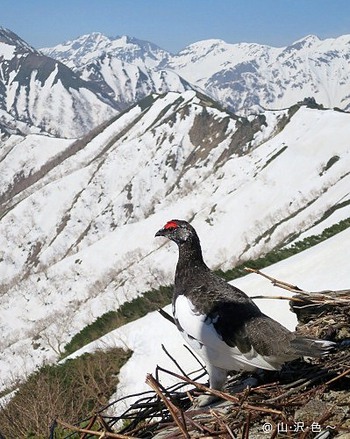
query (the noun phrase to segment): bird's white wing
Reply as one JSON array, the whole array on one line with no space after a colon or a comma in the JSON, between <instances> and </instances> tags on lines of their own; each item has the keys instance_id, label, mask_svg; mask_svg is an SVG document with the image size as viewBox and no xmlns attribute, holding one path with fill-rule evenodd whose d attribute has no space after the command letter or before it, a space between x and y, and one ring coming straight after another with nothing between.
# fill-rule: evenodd
<instances>
[{"instance_id":1,"label":"bird's white wing","mask_svg":"<svg viewBox=\"0 0 350 439\"><path fill-rule=\"evenodd\" d=\"M229 346L215 329L215 320L208 319L206 315L196 313L193 305L189 299L183 295L179 295L174 304L174 317L177 323L179 329L187 342L202 356L204 360L220 368L228 370L253 370L257 368L261 368L271 370L276 370L275 358L264 357L255 351L253 346L249 352L242 353L237 347Z\"/></svg>"}]
</instances>

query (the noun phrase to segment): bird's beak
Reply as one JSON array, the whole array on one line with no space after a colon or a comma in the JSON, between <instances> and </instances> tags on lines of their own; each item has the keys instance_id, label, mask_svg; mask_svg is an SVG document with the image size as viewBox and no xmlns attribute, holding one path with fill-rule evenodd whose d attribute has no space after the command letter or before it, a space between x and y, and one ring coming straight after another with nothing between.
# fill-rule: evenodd
<instances>
[{"instance_id":1,"label":"bird's beak","mask_svg":"<svg viewBox=\"0 0 350 439\"><path fill-rule=\"evenodd\" d=\"M163 228L159 230L158 230L155 235L155 237L164 236L165 236L165 234L166 230Z\"/></svg>"}]
</instances>

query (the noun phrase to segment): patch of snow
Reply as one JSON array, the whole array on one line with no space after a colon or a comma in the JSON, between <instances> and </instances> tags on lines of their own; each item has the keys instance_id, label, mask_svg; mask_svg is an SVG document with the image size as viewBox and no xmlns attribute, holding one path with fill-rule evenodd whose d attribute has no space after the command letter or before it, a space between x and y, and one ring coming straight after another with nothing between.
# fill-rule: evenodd
<instances>
[{"instance_id":1,"label":"patch of snow","mask_svg":"<svg viewBox=\"0 0 350 439\"><path fill-rule=\"evenodd\" d=\"M0 42L0 58L2 58L2 60L11 60L14 55L16 47L14 45L10 45L2 42Z\"/></svg>"}]
</instances>

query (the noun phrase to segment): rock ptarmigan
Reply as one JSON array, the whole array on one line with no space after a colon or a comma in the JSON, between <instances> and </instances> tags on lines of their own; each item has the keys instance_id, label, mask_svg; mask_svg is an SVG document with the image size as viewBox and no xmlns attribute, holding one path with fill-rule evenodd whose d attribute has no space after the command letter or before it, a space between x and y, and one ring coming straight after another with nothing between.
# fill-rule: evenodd
<instances>
[{"instance_id":1,"label":"rock ptarmigan","mask_svg":"<svg viewBox=\"0 0 350 439\"><path fill-rule=\"evenodd\" d=\"M210 270L204 262L199 239L195 230L188 222L176 219L168 222L154 235L165 237L175 242L180 250L176 270L172 306L174 318L177 327L187 342L203 359L206 364L211 388L221 390L226 380L228 371L253 371L258 369L279 370L285 362L304 356L317 357L329 352L336 343L328 341L301 337L290 331L274 320L262 313L258 307L244 292L229 284ZM200 407L212 402L214 398L203 395L197 402Z\"/></svg>"}]
</instances>

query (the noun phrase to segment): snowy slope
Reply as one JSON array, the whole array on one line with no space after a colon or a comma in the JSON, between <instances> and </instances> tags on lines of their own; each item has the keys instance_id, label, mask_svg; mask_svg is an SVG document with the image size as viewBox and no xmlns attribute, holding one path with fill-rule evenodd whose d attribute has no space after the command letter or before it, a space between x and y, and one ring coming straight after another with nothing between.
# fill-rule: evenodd
<instances>
[{"instance_id":1,"label":"snowy slope","mask_svg":"<svg viewBox=\"0 0 350 439\"><path fill-rule=\"evenodd\" d=\"M286 108L307 97L312 97L324 107L350 109L350 97L348 86L350 75L350 36L346 35L333 39L320 40L317 36L310 35L285 47L272 47L255 43L230 44L222 40L212 39L196 42L185 48L177 54L171 54L150 43L127 37L108 38L99 33L87 35L55 47L42 49L44 53L62 62L80 72L84 78L101 81L100 75L104 75L101 65L108 63L108 75L114 78L125 75L132 81L134 68L147 72L146 76L141 78L142 82L149 85L150 72L171 70L185 80L235 112L246 114L261 108L276 109ZM174 87L171 80L167 81L168 91L183 91ZM126 93L130 93L127 83L122 84ZM118 65L114 60L118 60L124 67L123 71ZM113 96L117 101L123 94ZM108 82L108 77L103 78Z\"/></svg>"},{"instance_id":2,"label":"snowy slope","mask_svg":"<svg viewBox=\"0 0 350 439\"><path fill-rule=\"evenodd\" d=\"M19 37L7 29L0 28L0 109L6 114L0 118L0 128L3 133L13 130L13 124L8 121L15 120L20 123L15 128L20 130L23 124L34 125L42 131L61 137L70 137L81 136L116 113L116 104L96 85L84 80L63 64L38 52Z\"/></svg>"},{"instance_id":3,"label":"snowy slope","mask_svg":"<svg viewBox=\"0 0 350 439\"><path fill-rule=\"evenodd\" d=\"M115 101L119 109L124 109L153 93L164 93L170 91L182 92L193 88L192 86L173 71L150 69L144 65L132 64L119 59L115 56L110 54L103 54L102 56L92 61L88 64L77 70L81 78L96 84Z\"/></svg>"},{"instance_id":4,"label":"snowy slope","mask_svg":"<svg viewBox=\"0 0 350 439\"><path fill-rule=\"evenodd\" d=\"M162 62L169 57L169 53L152 43L127 36L122 36L110 38L98 32L95 32L90 34L84 35L51 48L43 48L39 50L44 54L58 60L72 68L80 68L81 66L89 64L99 57L106 55L115 55L116 58L124 62L142 67L152 68L157 66Z\"/></svg>"},{"instance_id":5,"label":"snowy slope","mask_svg":"<svg viewBox=\"0 0 350 439\"><path fill-rule=\"evenodd\" d=\"M247 43L229 44L219 40L205 40L189 46L171 59L168 66L172 68L187 80L199 86L220 102L224 103L235 112L249 113L253 107L262 108L286 108L307 97L314 97L318 103L322 104L326 107L339 107L343 109L350 109L350 97L347 86L350 75L350 69L348 60L350 55L350 35L345 35L335 39L320 40L317 36L310 35L286 47L279 48Z\"/></svg>"},{"instance_id":6,"label":"snowy slope","mask_svg":"<svg viewBox=\"0 0 350 439\"><path fill-rule=\"evenodd\" d=\"M192 88L188 82L181 78L176 72L162 69L161 65L165 63L171 54L151 43L126 36L109 38L100 33L92 33L64 43L52 48L42 48L41 52L63 63L77 72L81 78L95 84L114 100L118 109L124 109L152 93L164 93L170 91L182 92Z\"/></svg>"},{"instance_id":7,"label":"snowy slope","mask_svg":"<svg viewBox=\"0 0 350 439\"><path fill-rule=\"evenodd\" d=\"M199 365L184 347L184 341L176 327L163 318L159 313L154 312L138 320L113 331L75 353L72 357L99 349L106 349L117 346L133 350L133 355L121 370L119 377L120 381L117 392L110 400L114 400L143 391L150 390L145 383L145 378L148 373L154 373L157 365L174 372L182 374L162 349L162 344L183 369L187 373L197 370ZM346 256L350 256L348 245L350 237L350 228L314 247L267 268L263 272L276 278L296 285L310 291L321 291L325 289L344 289L349 288L348 260ZM262 295L292 297L286 290L279 290L265 279L255 274L251 274L231 282L251 296ZM254 299L258 306L268 315L278 321L289 329L294 330L297 322L295 314L290 311L288 300L266 299ZM161 383L166 386L171 384L177 380L166 374L161 374ZM131 400L119 403L114 409L120 413L127 407ZM171 314L171 306L167 306L166 311ZM175 256L172 262L176 263Z\"/></svg>"},{"instance_id":8,"label":"snowy slope","mask_svg":"<svg viewBox=\"0 0 350 439\"><path fill-rule=\"evenodd\" d=\"M207 262L210 266L226 268L296 239L298 234L328 226L350 215L350 185L349 160L350 114L302 107L293 111L268 112L256 118L237 118L203 96L192 91L153 96L131 108L82 139L76 141L35 134L28 136L12 135L2 144L0 163L0 242L0 309L1 333L0 368L4 382L31 369L46 360L53 361L73 335L104 313L158 285L171 283L177 249L154 238L154 232L168 220L174 217L192 220L202 239Z\"/></svg>"},{"instance_id":9,"label":"snowy slope","mask_svg":"<svg viewBox=\"0 0 350 439\"><path fill-rule=\"evenodd\" d=\"M242 115L248 115L264 108L271 109L286 108L310 96L327 108L338 107L345 110L350 108L350 97L347 86L350 76L350 37L346 35L335 39L321 40L315 36L308 36L286 47L279 48L247 43L230 44L220 40L206 40L192 44L177 54L173 55L152 43L125 36L109 38L99 33L93 33L59 45L53 48L44 48L39 52L9 30L0 27L0 109L6 117L0 116L0 131L5 134L22 128L13 123L14 120L60 137L78 137L144 98L153 93L182 92L193 89L203 92L230 110Z\"/></svg>"}]
</instances>

